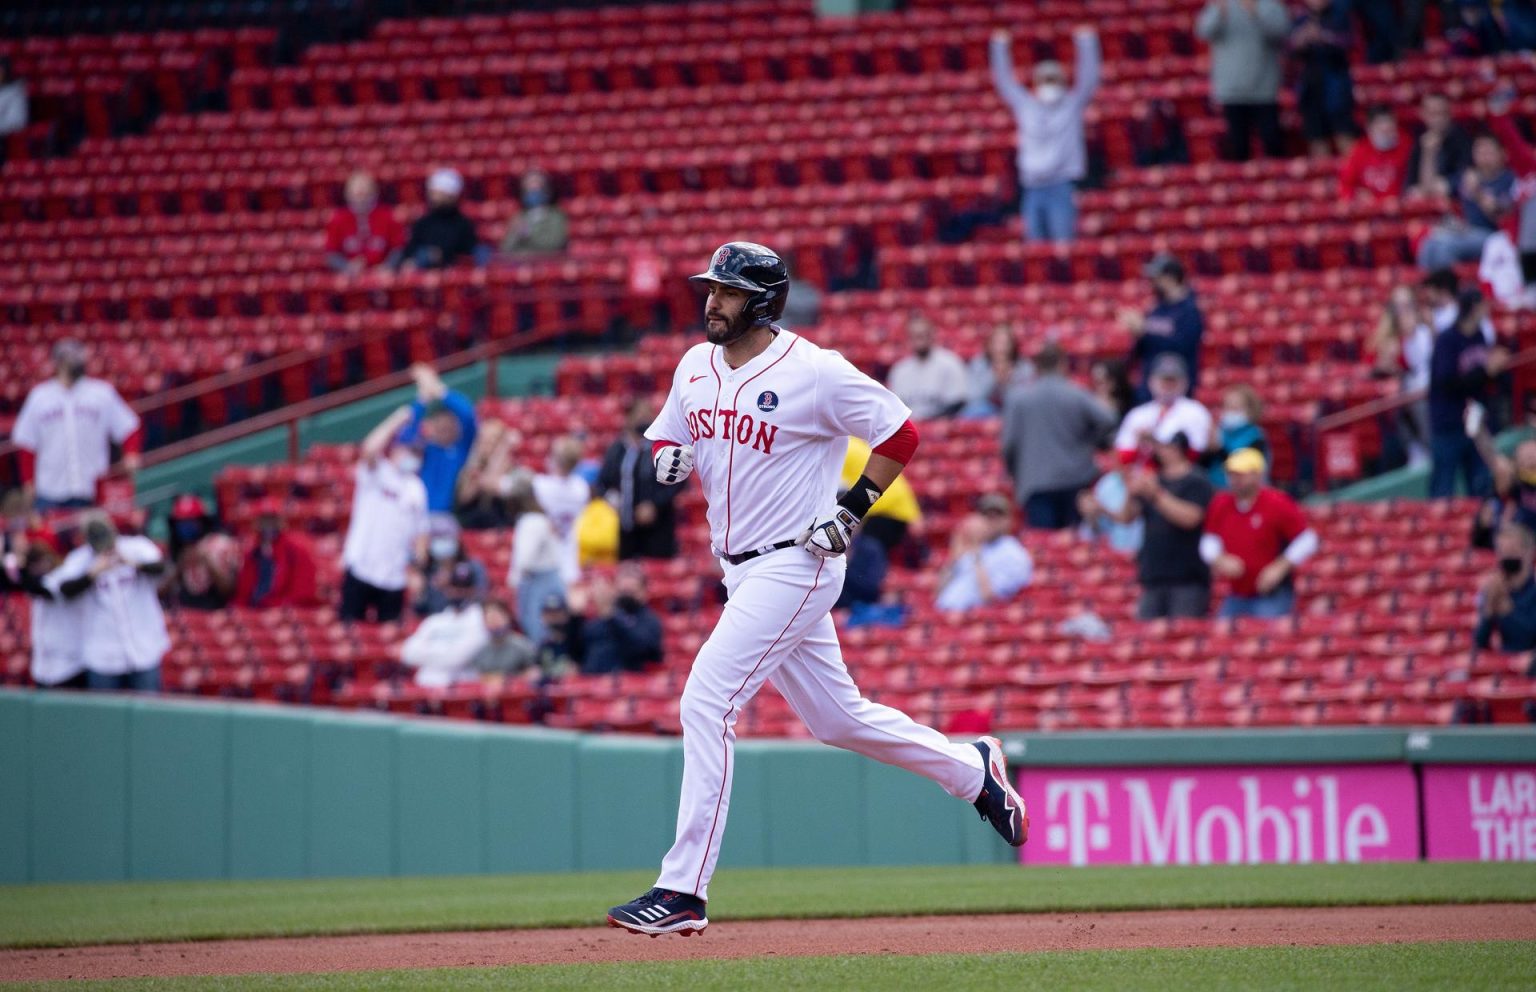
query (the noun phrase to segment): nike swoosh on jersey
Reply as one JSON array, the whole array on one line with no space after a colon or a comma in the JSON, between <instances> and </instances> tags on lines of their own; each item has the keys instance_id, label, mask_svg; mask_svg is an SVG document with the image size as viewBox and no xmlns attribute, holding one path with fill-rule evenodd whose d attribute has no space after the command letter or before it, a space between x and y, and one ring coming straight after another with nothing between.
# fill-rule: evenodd
<instances>
[{"instance_id":1,"label":"nike swoosh on jersey","mask_svg":"<svg viewBox=\"0 0 1536 992\"><path fill-rule=\"evenodd\" d=\"M708 377L705 375L698 375L694 376L689 379L690 384L699 380Z\"/></svg>"}]
</instances>

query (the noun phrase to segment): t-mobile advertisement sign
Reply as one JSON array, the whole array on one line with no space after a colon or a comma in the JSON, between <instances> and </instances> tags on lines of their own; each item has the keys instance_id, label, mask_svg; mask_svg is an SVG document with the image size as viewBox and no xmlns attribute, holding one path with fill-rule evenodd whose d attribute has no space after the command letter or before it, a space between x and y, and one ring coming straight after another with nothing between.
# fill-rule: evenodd
<instances>
[{"instance_id":1,"label":"t-mobile advertisement sign","mask_svg":"<svg viewBox=\"0 0 1536 992\"><path fill-rule=\"evenodd\" d=\"M1028 767L1020 772L1019 788L1031 818L1030 841L1020 852L1023 863L1067 865L1349 862L1416 859L1420 855L1415 782L1408 766L1313 765L1303 766L1062 769Z\"/></svg>"},{"instance_id":2,"label":"t-mobile advertisement sign","mask_svg":"<svg viewBox=\"0 0 1536 992\"><path fill-rule=\"evenodd\" d=\"M1536 861L1536 765L1426 765L1423 770L1427 856L1433 860Z\"/></svg>"}]
</instances>

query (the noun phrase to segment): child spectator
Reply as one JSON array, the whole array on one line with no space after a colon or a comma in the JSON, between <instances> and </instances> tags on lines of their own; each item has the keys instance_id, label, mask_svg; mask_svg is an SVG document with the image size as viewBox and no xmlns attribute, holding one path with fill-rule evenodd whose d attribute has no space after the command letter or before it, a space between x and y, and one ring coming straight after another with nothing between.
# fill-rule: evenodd
<instances>
[{"instance_id":1,"label":"child spectator","mask_svg":"<svg viewBox=\"0 0 1536 992\"><path fill-rule=\"evenodd\" d=\"M1221 607L1220 616L1273 618L1292 614L1295 606L1293 571L1316 552L1319 540L1292 497L1263 484L1267 463L1259 452L1245 448L1228 457L1225 466L1232 490L1217 494L1211 503L1198 551L1217 575L1230 581L1233 589Z\"/></svg>"},{"instance_id":2,"label":"child spectator","mask_svg":"<svg viewBox=\"0 0 1536 992\"><path fill-rule=\"evenodd\" d=\"M1344 161L1340 173L1341 196L1344 200L1365 199L1374 201L1391 200L1401 196L1408 174L1408 165L1411 149L1402 142L1396 118L1390 108L1376 106L1368 113L1366 140L1354 144Z\"/></svg>"}]
</instances>

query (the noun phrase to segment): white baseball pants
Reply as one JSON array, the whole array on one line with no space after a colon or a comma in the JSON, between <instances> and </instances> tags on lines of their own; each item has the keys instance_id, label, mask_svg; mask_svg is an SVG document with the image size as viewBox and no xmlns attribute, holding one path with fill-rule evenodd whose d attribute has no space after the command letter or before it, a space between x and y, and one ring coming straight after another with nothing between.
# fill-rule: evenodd
<instances>
[{"instance_id":1,"label":"white baseball pants","mask_svg":"<svg viewBox=\"0 0 1536 992\"><path fill-rule=\"evenodd\" d=\"M952 795L970 802L982 791L983 769L979 752L968 743L955 743L897 710L865 700L844 666L830 610L839 595L847 565L843 557L823 561L798 548L787 548L726 569L725 583L730 595L720 621L696 657L681 700L684 768L675 841L665 858L656 886L705 898L718 858L730 805L736 719L763 684L770 680L817 739L927 776Z\"/></svg>"}]
</instances>

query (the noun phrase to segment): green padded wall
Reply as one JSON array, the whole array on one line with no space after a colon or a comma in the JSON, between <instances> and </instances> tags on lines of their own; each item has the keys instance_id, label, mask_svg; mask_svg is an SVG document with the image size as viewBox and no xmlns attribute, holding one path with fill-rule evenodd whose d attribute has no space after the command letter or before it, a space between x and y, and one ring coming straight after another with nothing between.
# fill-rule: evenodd
<instances>
[{"instance_id":1,"label":"green padded wall","mask_svg":"<svg viewBox=\"0 0 1536 992\"><path fill-rule=\"evenodd\" d=\"M683 754L677 739L600 735L202 700L0 690L0 883L135 879L299 877L552 872L593 869L654 870L672 841ZM1005 863L1013 855L970 809L926 780L859 756L809 742L747 740L737 747L734 790L720 861L722 867L887 864ZM1017 734L1006 741L1017 765L1362 762L1504 762L1536 760L1536 727L1442 727L1296 731Z\"/></svg>"}]
</instances>

